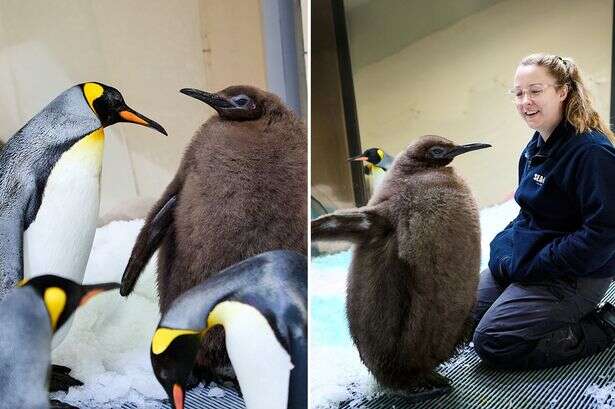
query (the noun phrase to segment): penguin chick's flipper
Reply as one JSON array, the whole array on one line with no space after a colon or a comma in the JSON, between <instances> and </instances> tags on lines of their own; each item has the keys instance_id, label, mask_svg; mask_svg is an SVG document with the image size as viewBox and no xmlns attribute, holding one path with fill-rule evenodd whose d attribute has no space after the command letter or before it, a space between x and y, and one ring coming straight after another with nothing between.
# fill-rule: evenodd
<instances>
[{"instance_id":1,"label":"penguin chick's flipper","mask_svg":"<svg viewBox=\"0 0 615 409\"><path fill-rule=\"evenodd\" d=\"M337 211L333 213L316 219L311 222L311 236L312 240L343 240L356 242L357 241L364 240L367 234L374 234L377 230L385 229L389 224L387 219L379 214L374 208L363 207L357 209Z\"/></svg>"},{"instance_id":2,"label":"penguin chick's flipper","mask_svg":"<svg viewBox=\"0 0 615 409\"><path fill-rule=\"evenodd\" d=\"M153 254L157 249L173 222L174 214L177 198L177 194L181 188L181 180L184 178L178 174L170 184L162 196L150 211L146 220L135 242L132 252L121 281L120 294L125 297L132 292L141 272L146 265Z\"/></svg>"},{"instance_id":3,"label":"penguin chick's flipper","mask_svg":"<svg viewBox=\"0 0 615 409\"><path fill-rule=\"evenodd\" d=\"M49 391L52 392L62 391L67 392L70 387L75 386L81 386L84 384L82 382L70 376L69 374L71 370L68 367L56 365L52 365L51 372L49 387Z\"/></svg>"}]
</instances>

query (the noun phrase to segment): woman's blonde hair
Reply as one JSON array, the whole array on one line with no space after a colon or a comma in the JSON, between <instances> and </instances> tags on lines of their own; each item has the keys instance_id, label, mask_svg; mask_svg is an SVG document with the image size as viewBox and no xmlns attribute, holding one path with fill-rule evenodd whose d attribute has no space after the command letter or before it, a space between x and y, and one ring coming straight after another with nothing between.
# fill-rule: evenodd
<instances>
[{"instance_id":1,"label":"woman's blonde hair","mask_svg":"<svg viewBox=\"0 0 615 409\"><path fill-rule=\"evenodd\" d=\"M573 59L566 57L563 58L555 55L540 53L526 56L521 60L520 65L537 65L545 68L550 75L554 77L558 86L566 86L568 90L567 96L564 102L565 117L575 128L578 134L594 129L599 131L608 137L611 142L615 145L615 136L607 124L594 109L591 97L583 82L579 69Z\"/></svg>"}]
</instances>

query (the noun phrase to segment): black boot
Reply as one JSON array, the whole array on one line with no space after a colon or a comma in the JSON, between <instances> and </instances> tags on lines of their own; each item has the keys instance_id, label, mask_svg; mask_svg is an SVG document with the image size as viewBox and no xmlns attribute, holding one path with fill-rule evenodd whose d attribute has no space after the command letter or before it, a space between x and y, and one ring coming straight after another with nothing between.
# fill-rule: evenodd
<instances>
[{"instance_id":1,"label":"black boot","mask_svg":"<svg viewBox=\"0 0 615 409\"><path fill-rule=\"evenodd\" d=\"M615 306L607 302L602 302L593 313L596 320L601 327L611 339L611 342L615 342Z\"/></svg>"}]
</instances>

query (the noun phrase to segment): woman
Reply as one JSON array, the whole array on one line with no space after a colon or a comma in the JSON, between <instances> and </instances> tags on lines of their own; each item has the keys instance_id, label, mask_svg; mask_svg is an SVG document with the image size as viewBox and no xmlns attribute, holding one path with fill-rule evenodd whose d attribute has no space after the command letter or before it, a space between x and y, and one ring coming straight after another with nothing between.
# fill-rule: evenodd
<instances>
[{"instance_id":1,"label":"woman","mask_svg":"<svg viewBox=\"0 0 615 409\"><path fill-rule=\"evenodd\" d=\"M596 307L606 292L615 273L615 150L612 143L615 137L593 107L575 62L571 59L545 54L535 54L524 58L516 70L512 98L520 115L535 132L522 154L519 163L519 185L514 197L521 208L519 215L492 240L489 267L481 275L474 315L478 325L474 334L474 348L483 361L492 366L502 368L543 368L561 365L603 350L615 343L615 309L609 304Z\"/></svg>"}]
</instances>

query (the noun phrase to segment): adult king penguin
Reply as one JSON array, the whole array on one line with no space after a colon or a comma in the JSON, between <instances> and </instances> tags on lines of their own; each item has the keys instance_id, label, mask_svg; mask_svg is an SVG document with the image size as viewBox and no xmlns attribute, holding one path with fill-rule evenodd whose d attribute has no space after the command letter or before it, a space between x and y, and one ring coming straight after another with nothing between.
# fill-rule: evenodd
<instances>
[{"instance_id":1,"label":"adult king penguin","mask_svg":"<svg viewBox=\"0 0 615 409\"><path fill-rule=\"evenodd\" d=\"M104 135L103 128L118 122L129 122L153 128L166 135L166 131L158 124L128 107L119 91L114 88L95 82L88 82L71 87L56 98L12 136L0 152L0 298L22 278L29 278L53 271L78 283L82 282L94 237L99 208L100 177L103 153ZM53 338L55 347L64 339L70 327L70 321Z\"/></svg>"},{"instance_id":2,"label":"adult king penguin","mask_svg":"<svg viewBox=\"0 0 615 409\"><path fill-rule=\"evenodd\" d=\"M368 196L371 196L376 189L381 185L385 175L385 172L391 168L394 158L383 150L379 148L369 148L359 155L349 158L348 161L354 162L358 161L364 163L364 170L368 187Z\"/></svg>"},{"instance_id":3,"label":"adult king penguin","mask_svg":"<svg viewBox=\"0 0 615 409\"><path fill-rule=\"evenodd\" d=\"M312 240L347 240L356 243L349 272L347 291L347 314L351 334L362 360L381 385L418 399L428 398L449 391L448 380L434 371L436 366L449 358L471 329L469 314L474 302L480 264L480 230L478 210L469 188L448 164L459 154L491 146L486 144L456 145L449 140L438 136L424 136L397 157L386 179L365 207L339 211L312 221Z\"/></svg>"},{"instance_id":4,"label":"adult king penguin","mask_svg":"<svg viewBox=\"0 0 615 409\"><path fill-rule=\"evenodd\" d=\"M42 275L31 279L21 286L10 291L0 304L0 409L13 409L17 408L40 409L49 408L48 391L52 334L62 327L77 308L98 293L119 287L118 283L104 283L92 285L82 285L58 276Z\"/></svg>"},{"instance_id":5,"label":"adult king penguin","mask_svg":"<svg viewBox=\"0 0 615 409\"><path fill-rule=\"evenodd\" d=\"M130 294L142 270L159 245L157 279L161 313L165 313L173 301L184 292L225 268L256 254L275 249L290 249L306 254L307 242L307 136L304 124L277 96L249 86L233 86L214 94L192 89L182 89L182 93L203 101L219 113L207 120L196 133L185 153L177 174L147 217L144 226L138 236L122 279L121 295ZM224 348L223 330L216 328L207 334L203 349L196 360L201 367L222 369L214 372L224 376L229 364Z\"/></svg>"},{"instance_id":6,"label":"adult king penguin","mask_svg":"<svg viewBox=\"0 0 615 409\"><path fill-rule=\"evenodd\" d=\"M103 128L118 122L129 122L147 126L167 134L160 125L129 108L118 90L100 83L90 82L71 87L56 98L9 139L0 153L0 298L21 279L57 271L63 276L77 282L82 282L95 231L99 207L99 195L104 136Z\"/></svg>"},{"instance_id":7,"label":"adult king penguin","mask_svg":"<svg viewBox=\"0 0 615 409\"><path fill-rule=\"evenodd\" d=\"M376 168L385 171L389 170L393 164L394 158L383 150L379 148L369 148L359 155L349 158L348 161L359 161L364 163L366 169L365 174L372 174L372 168Z\"/></svg>"},{"instance_id":8,"label":"adult king penguin","mask_svg":"<svg viewBox=\"0 0 615 409\"><path fill-rule=\"evenodd\" d=\"M175 409L183 409L187 381L191 373L203 335L217 326L223 326L226 334L226 345L247 409L307 409L307 263L304 255L291 251L271 251L250 258L232 266L182 294L174 301L162 317L152 340L151 355L152 365L157 378L166 391Z\"/></svg>"}]
</instances>

